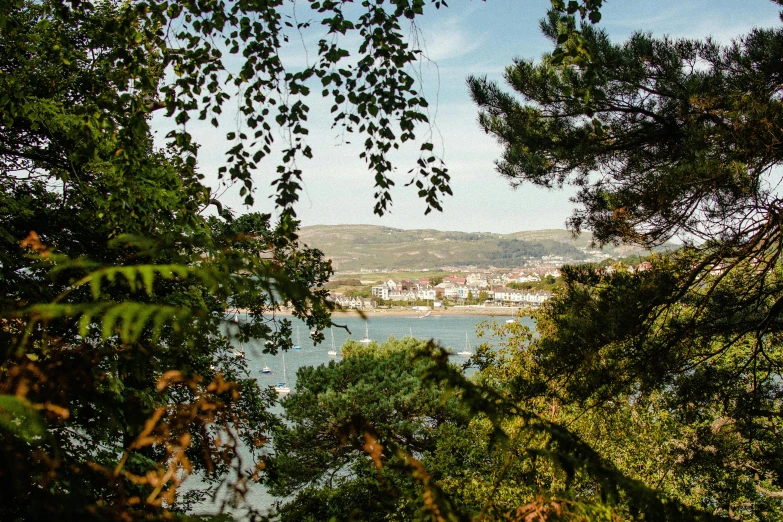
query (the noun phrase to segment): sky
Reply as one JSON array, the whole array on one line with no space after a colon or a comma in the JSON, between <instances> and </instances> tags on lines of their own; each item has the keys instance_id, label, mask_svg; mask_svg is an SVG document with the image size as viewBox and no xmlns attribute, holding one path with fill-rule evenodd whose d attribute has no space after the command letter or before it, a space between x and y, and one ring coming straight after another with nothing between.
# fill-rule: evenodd
<instances>
[{"instance_id":1,"label":"sky","mask_svg":"<svg viewBox=\"0 0 783 522\"><path fill-rule=\"evenodd\" d=\"M304 187L296 210L302 226L325 224L373 224L406 229L426 228L457 231L505 233L563 227L575 207L569 200L572 190L547 190L524 185L514 190L495 170L494 161L500 157L501 147L478 127L478 110L471 101L466 84L467 75L485 76L501 83L504 69L515 58L536 60L553 47L540 33L539 22L546 12L550 0L451 0L447 9L434 10L429 4L418 25L418 40L429 60L416 65L421 91L429 101L435 150L447 163L454 195L444 197L443 211L424 215L425 205L412 187L404 187L417 156L418 144L394 156L398 170L391 176L398 183L392 192L393 207L383 218L373 215L374 180L357 154L362 151L329 126L329 106L312 95L309 142L315 153L315 158L299 165L304 170ZM600 25L618 43L638 31L678 38L703 38L707 36L725 43L755 27L774 27L780 24L779 7L767 0L605 0ZM227 130L189 123L188 129L201 144L199 167L224 204L237 212L274 212L269 184L274 174L274 158L270 158L255 182L257 188L252 209L242 204L238 186L223 187L214 174L223 163L227 145L222 139ZM306 36L283 51L285 65L297 67L311 59L318 35ZM165 135L165 123L156 122L160 137ZM233 118L229 112L223 121ZM428 129L420 128L421 137Z\"/></svg>"}]
</instances>

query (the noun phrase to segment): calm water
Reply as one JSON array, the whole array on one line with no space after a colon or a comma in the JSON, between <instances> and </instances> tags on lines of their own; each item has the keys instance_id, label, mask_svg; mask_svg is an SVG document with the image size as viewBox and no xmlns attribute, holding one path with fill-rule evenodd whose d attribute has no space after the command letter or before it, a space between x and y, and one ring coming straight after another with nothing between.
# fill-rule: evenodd
<instances>
[{"instance_id":1,"label":"calm water","mask_svg":"<svg viewBox=\"0 0 783 522\"><path fill-rule=\"evenodd\" d=\"M466 334L472 351L483 342L491 342L491 338L479 338L476 333L478 324L491 321L505 323L508 317L470 316L433 316L425 318L390 316L371 316L366 323L369 338L380 343L392 336L402 338L410 335L422 339L433 339L445 347L451 348L454 354L466 347ZM293 319L293 342L297 345L297 329L301 349L274 356L261 354L261 344L250 343L244 346L250 375L256 379L260 386L273 386L283 380L283 357L285 361L287 384L295 393L296 371L299 367L326 364L331 360L340 360L340 356L330 357L327 353L332 347L330 331L325 331L325 341L316 347L309 336L310 331L303 322ZM335 350L340 354L340 347L349 338L357 341L365 337L365 320L357 317L335 318L335 323L346 325L352 334L341 328L333 328ZM247 495L248 503L262 510L268 509L276 499L271 497L261 485L251 485ZM206 502L196 508L193 514L211 514L217 512L217 503ZM183 492L190 487L197 487L200 481L197 476L186 482ZM532 328L535 323L528 317L516 319ZM452 355L452 361L459 362L467 360L464 356ZM272 370L272 374L262 374L261 369L266 365ZM244 519L242 510L232 512L237 519ZM282 407L277 406L272 409L276 413L282 413Z\"/></svg>"},{"instance_id":2,"label":"calm water","mask_svg":"<svg viewBox=\"0 0 783 522\"><path fill-rule=\"evenodd\" d=\"M402 338L410 335L422 339L433 339L456 353L464 349L466 345L466 334L472 351L483 342L490 342L491 339L477 337L476 328L480 323L494 320L501 323L506 321L509 317L467 316L433 316L425 318L391 316L369 317L366 323L369 338L380 343L392 336ZM315 366L328 363L330 359L340 360L340 356L330 357L327 353L332 347L330 331L325 332L325 341L316 347L309 336L310 331L303 322L293 319L293 342L301 346L301 350L291 350L283 355L272 356L261 354L260 345L249 344L244 347L251 376L256 378L260 386L273 386L283 380L283 356L285 360L286 375L288 384L293 392L296 381L296 370L303 366ZM359 340L365 336L365 320L357 317L335 318L335 323L346 325L352 334L341 328L333 328L335 348L339 355L340 348L348 339ZM533 321L528 316L518 319L525 325L533 327ZM266 365L272 370L272 374L263 374L259 371ZM453 354L452 358L455 362L466 359Z\"/></svg>"}]
</instances>

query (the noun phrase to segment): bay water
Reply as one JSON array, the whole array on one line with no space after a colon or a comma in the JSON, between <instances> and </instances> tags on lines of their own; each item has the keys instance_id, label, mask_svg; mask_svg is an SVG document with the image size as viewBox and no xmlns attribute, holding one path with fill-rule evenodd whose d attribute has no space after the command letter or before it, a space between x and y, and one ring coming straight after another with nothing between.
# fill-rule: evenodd
<instances>
[{"instance_id":1,"label":"bay water","mask_svg":"<svg viewBox=\"0 0 783 522\"><path fill-rule=\"evenodd\" d=\"M283 380L283 357L285 358L286 380L293 393L296 382L296 372L299 367L326 364L331 360L339 360L340 347L349 339L357 341L365 337L365 330L371 340L381 343L392 336L399 339L412 335L418 339L434 340L445 348L451 348L453 361L457 362L466 358L455 354L466 347L466 337L471 350L475 352L475 347L484 342L492 342L491 338L478 338L477 327L482 323L492 321L503 323L510 318L472 315L433 315L424 318L397 316L392 315L384 316L373 315L366 319L359 317L336 317L332 320L337 324L348 326L349 333L344 328L334 327L329 331L325 331L325 340L316 346L310 337L310 329L301 321L292 317L293 335L293 343L299 345L302 349L288 351L284 356L279 352L275 357L261 353L261 344L250 343L243 346L251 376L257 379L260 386L273 386ZM535 323L529 316L514 319L533 329ZM331 334L334 335L335 347L338 357L331 357L326 353L332 349ZM261 369L267 365L271 370L272 374L262 374Z\"/></svg>"},{"instance_id":2,"label":"bay water","mask_svg":"<svg viewBox=\"0 0 783 522\"><path fill-rule=\"evenodd\" d=\"M295 393L297 370L302 367L328 364L330 360L340 361L340 348L349 338L358 341L364 338L366 332L370 339L380 343L392 337L401 338L412 336L418 339L433 340L451 351L451 360L459 365L468 358L456 354L468 346L473 353L479 344L486 342L492 344L491 336L479 336L477 332L482 324L494 321L504 323L511 318L474 315L433 315L422 318L393 315L373 315L366 318L356 317L333 317L334 324L345 325L350 333L344 328L335 327L325 332L325 340L316 346L310 337L310 329L300 320L291 317L293 329L293 343L301 348L272 356L262 353L262 344L252 342L236 347L244 352L250 377L255 378L261 387L274 386L285 380L291 391ZM271 497L262 485L252 485L246 495L246 501L255 508L264 511L272 507L273 502L281 500ZM214 514L219 508L219 502L206 502L194 508L194 514ZM533 329L535 325L531 318L526 316L512 319ZM199 486L200 480L196 475L184 484L184 489ZM238 521L246 518L243 508L230 510ZM327 352L332 349L332 333L334 337L334 346L338 356L329 356ZM282 414L282 408L279 404L272 408L273 413ZM260 373L265 366L270 367L272 374ZM285 360L285 379L283 375L283 360Z\"/></svg>"}]
</instances>

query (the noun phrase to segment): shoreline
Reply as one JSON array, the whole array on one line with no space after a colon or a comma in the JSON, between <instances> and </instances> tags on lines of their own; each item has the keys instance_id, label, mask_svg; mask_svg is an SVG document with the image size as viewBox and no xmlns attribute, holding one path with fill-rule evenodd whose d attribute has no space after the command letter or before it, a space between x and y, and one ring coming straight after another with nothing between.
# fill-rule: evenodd
<instances>
[{"instance_id":1,"label":"shoreline","mask_svg":"<svg viewBox=\"0 0 783 522\"><path fill-rule=\"evenodd\" d=\"M519 316L530 317L532 312L529 308L513 307L453 306L445 309L431 310L428 317L447 316L462 316L515 317ZM334 317L360 317L363 315L368 317L377 316L393 316L402 317L421 318L428 311L421 311L399 308L401 309L376 309L359 311L354 309L344 310L335 310L330 313ZM291 308L282 308L274 313L278 315L289 316L293 315ZM246 310L240 310L240 313L246 313Z\"/></svg>"}]
</instances>

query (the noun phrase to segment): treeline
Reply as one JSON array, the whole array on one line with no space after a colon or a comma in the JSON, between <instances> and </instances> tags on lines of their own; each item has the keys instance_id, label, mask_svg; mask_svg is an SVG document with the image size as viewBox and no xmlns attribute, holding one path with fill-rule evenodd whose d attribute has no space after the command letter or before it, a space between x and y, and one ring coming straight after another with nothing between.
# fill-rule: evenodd
<instances>
[{"instance_id":1,"label":"treeline","mask_svg":"<svg viewBox=\"0 0 783 522\"><path fill-rule=\"evenodd\" d=\"M559 242L553 242L545 244L537 242L522 241L515 239L510 240L501 240L497 241L496 249L490 249L485 254L487 261L494 265L498 266L513 267L522 266L532 258L540 258L546 255L555 255L574 260L584 259L584 253L574 246Z\"/></svg>"}]
</instances>

